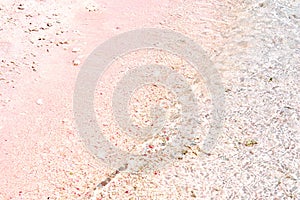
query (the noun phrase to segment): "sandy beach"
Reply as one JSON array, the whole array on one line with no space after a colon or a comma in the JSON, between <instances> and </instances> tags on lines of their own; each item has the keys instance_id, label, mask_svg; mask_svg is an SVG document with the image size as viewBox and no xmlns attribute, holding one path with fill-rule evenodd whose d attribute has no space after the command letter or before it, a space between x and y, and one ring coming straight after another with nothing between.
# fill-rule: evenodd
<instances>
[{"instance_id":1,"label":"sandy beach","mask_svg":"<svg viewBox=\"0 0 300 200\"><path fill-rule=\"evenodd\" d=\"M63 1L51 0L0 0L0 193L0 200L43 199L177 199L300 199L300 59L300 2L283 0L249 1L235 0L218 1L168 0L109 0L67 0ZM177 110L181 108L174 100L174 94L154 85L136 91L136 96L132 97L131 115L136 126L144 127L151 126L150 107L156 104L164 106L173 120L164 131L161 139L145 141L135 140L124 134L114 121L112 100L117 83L128 71L141 64L154 64L167 66L186 77L198 101L200 113L195 119L200 125L195 131L198 135L189 146L178 146L179 155L167 159L168 164L149 172L141 167L139 173L133 173L123 166L116 170L88 150L79 132L74 113L74 94L77 78L85 62L95 49L104 42L123 33L144 28L168 29L177 32L194 41L204 50L218 72L224 91L224 120L222 124L222 133L215 140L215 147L208 153L204 152L201 145L208 133L212 116L212 99L204 78L195 72L186 60L169 52L140 50L118 57L97 85L94 98L95 113L99 124L110 142L125 152L140 154L152 154L164 140L164 146L175 135Z\"/></svg>"}]
</instances>

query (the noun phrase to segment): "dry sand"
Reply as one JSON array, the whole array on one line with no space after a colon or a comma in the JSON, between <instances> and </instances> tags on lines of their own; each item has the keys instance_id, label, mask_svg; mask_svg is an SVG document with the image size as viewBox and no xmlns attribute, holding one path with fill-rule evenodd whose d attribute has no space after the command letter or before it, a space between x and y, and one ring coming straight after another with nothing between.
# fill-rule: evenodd
<instances>
[{"instance_id":1,"label":"dry sand","mask_svg":"<svg viewBox=\"0 0 300 200\"><path fill-rule=\"evenodd\" d=\"M249 0L223 1L159 0L139 1L114 0L108 1L98 0L76 1L34 0L22 1L0 0L0 7L0 181L0 199L253 199L300 199L300 84L300 1L273 0L259 1ZM114 170L100 162L87 152L78 134L73 114L73 93L77 75L84 61L94 48L111 37L130 30L146 27L168 28L179 32L195 40L201 45L215 65L222 77L226 98L224 131L211 155L203 155L200 160L201 149L197 146L190 148L184 146L182 157L171 161L168 166L152 173L134 174L124 171L114 175ZM203 106L202 133L207 133L209 121L209 96L202 82L199 85L199 98ZM158 55L156 51L155 56L141 62L155 61L173 66L182 65L182 61L165 54ZM133 64L146 52L141 52L118 61L115 67ZM147 117L141 109L140 118ZM105 91L112 91L108 84ZM108 138L110 133L110 126L107 130ZM100 184L112 177L106 184Z\"/></svg>"}]
</instances>

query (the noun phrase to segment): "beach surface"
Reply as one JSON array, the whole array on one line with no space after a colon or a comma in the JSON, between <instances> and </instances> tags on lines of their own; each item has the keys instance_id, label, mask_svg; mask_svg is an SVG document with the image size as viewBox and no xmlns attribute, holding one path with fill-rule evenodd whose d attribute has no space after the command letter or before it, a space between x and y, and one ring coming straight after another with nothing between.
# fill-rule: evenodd
<instances>
[{"instance_id":1,"label":"beach surface","mask_svg":"<svg viewBox=\"0 0 300 200\"><path fill-rule=\"evenodd\" d=\"M84 1L74 0L57 1L53 0L0 0L0 199L42 199L209 199L300 199L300 59L300 2L283 0L254 1L230 0L223 1L161 0L131 0L88 0ZM121 166L118 172L109 165L89 152L80 136L74 115L73 98L77 77L85 61L97 46L111 38L125 32L144 28L152 28L173 30L190 38L202 47L220 75L224 89L224 114L223 131L215 141L216 145L209 154L202 153L201 144L209 130L211 118L211 96L205 85L205 80L195 73L186 61L169 53L157 51L137 51L116 60L98 85L95 95L95 111L98 121L104 120L105 137L125 151L138 153L144 151L150 153L156 148L156 142L132 141L126 136L119 133L111 113L110 104L115 84L125 72L140 63L147 64L154 63L168 66L184 75L189 81L199 102L199 119L198 136L192 146L178 147L182 155L169 159L168 164L153 171L141 168L137 174L127 171ZM156 86L150 86L144 90L137 91L130 109L138 114L132 117L139 126L149 126L149 110L145 110L142 105L150 106L155 102L165 102L174 113L171 100L175 97Z\"/></svg>"}]
</instances>

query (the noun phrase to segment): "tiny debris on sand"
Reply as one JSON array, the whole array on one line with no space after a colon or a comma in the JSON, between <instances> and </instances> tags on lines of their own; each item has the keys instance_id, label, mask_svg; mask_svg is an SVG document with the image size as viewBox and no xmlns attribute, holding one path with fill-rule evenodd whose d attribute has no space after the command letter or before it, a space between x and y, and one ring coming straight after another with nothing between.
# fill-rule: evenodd
<instances>
[{"instance_id":1,"label":"tiny debris on sand","mask_svg":"<svg viewBox=\"0 0 300 200\"><path fill-rule=\"evenodd\" d=\"M79 52L81 49L77 47L76 47L72 49L72 52L75 53Z\"/></svg>"},{"instance_id":2,"label":"tiny debris on sand","mask_svg":"<svg viewBox=\"0 0 300 200\"><path fill-rule=\"evenodd\" d=\"M82 62L78 59L74 59L76 60L73 60L73 65L76 66L80 65L81 63Z\"/></svg>"},{"instance_id":3,"label":"tiny debris on sand","mask_svg":"<svg viewBox=\"0 0 300 200\"><path fill-rule=\"evenodd\" d=\"M41 99L39 99L35 102L39 105L42 105L43 104L43 100Z\"/></svg>"}]
</instances>

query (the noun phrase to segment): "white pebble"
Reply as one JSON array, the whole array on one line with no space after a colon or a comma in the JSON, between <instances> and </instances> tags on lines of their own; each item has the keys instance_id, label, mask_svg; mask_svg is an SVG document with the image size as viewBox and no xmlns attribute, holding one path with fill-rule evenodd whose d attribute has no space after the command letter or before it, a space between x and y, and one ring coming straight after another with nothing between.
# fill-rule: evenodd
<instances>
[{"instance_id":1,"label":"white pebble","mask_svg":"<svg viewBox=\"0 0 300 200\"><path fill-rule=\"evenodd\" d=\"M73 64L76 66L80 65L80 63L81 63L79 59L75 59L74 61L73 59Z\"/></svg>"},{"instance_id":2,"label":"white pebble","mask_svg":"<svg viewBox=\"0 0 300 200\"><path fill-rule=\"evenodd\" d=\"M73 52L75 53L80 51L80 48L73 48L72 51Z\"/></svg>"},{"instance_id":3,"label":"white pebble","mask_svg":"<svg viewBox=\"0 0 300 200\"><path fill-rule=\"evenodd\" d=\"M39 105L42 105L43 104L43 100L41 99L39 99L35 102Z\"/></svg>"}]
</instances>

